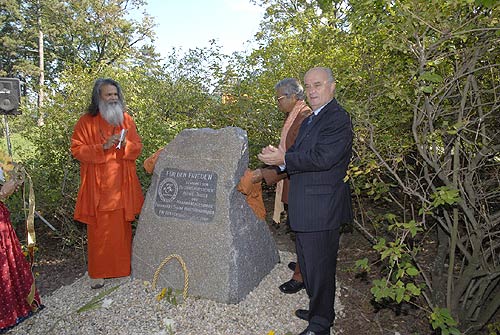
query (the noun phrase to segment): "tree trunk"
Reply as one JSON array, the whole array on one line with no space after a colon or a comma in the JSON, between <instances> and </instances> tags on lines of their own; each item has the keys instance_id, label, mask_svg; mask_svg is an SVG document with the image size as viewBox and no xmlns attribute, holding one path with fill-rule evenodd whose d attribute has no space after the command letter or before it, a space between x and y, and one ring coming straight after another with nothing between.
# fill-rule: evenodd
<instances>
[{"instance_id":1,"label":"tree trunk","mask_svg":"<svg viewBox=\"0 0 500 335\"><path fill-rule=\"evenodd\" d=\"M38 26L39 32L38 36L39 66L39 82L38 105L38 120L37 122L38 126L43 126L44 124L43 106L44 100L44 40L44 36L42 28L41 9L41 0L38 0Z\"/></svg>"},{"instance_id":2,"label":"tree trunk","mask_svg":"<svg viewBox=\"0 0 500 335\"><path fill-rule=\"evenodd\" d=\"M447 274L442 264L446 264L446 259L449 253L449 235L444 231L440 225L436 225L437 235L437 241L438 245L432 270L432 293L431 298L434 306L446 306Z\"/></svg>"}]
</instances>

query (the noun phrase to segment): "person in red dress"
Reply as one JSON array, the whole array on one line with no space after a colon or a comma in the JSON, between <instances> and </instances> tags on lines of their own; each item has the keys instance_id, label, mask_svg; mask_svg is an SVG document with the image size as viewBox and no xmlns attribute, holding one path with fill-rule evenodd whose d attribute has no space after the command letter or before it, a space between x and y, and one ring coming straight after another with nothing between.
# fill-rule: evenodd
<instances>
[{"instance_id":1,"label":"person in red dress","mask_svg":"<svg viewBox=\"0 0 500 335\"><path fill-rule=\"evenodd\" d=\"M39 309L43 307L37 290L34 284L34 278L28 261L22 251L19 240L11 224L10 213L3 201L9 196L14 193L22 181L16 178L11 178L3 184L0 190L0 334L5 332L30 316ZM0 174L3 178L3 171L0 167Z\"/></svg>"}]
</instances>

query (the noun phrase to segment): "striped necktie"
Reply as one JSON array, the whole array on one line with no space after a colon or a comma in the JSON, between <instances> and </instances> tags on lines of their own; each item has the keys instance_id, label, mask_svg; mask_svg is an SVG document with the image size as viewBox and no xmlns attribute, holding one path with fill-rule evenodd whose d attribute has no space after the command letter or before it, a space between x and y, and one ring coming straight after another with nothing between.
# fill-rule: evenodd
<instances>
[{"instance_id":1,"label":"striped necktie","mask_svg":"<svg viewBox=\"0 0 500 335\"><path fill-rule=\"evenodd\" d=\"M307 119L307 125L310 125L315 115L313 112Z\"/></svg>"}]
</instances>

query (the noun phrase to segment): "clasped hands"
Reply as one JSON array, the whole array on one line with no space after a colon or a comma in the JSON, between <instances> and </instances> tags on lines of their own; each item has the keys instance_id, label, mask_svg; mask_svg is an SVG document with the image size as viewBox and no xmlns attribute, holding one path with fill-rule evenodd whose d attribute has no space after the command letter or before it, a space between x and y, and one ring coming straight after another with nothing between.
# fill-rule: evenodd
<instances>
[{"instance_id":1,"label":"clasped hands","mask_svg":"<svg viewBox=\"0 0 500 335\"><path fill-rule=\"evenodd\" d=\"M260 154L257 155L259 160L268 165L273 165L278 166L284 164L284 158L285 154L282 150L271 145L267 145L269 146L263 148ZM251 171L251 183L257 183L263 181L263 175L261 169L257 168L257 169Z\"/></svg>"},{"instance_id":2,"label":"clasped hands","mask_svg":"<svg viewBox=\"0 0 500 335\"><path fill-rule=\"evenodd\" d=\"M103 149L106 150L110 149L111 147L115 146L119 143L120 139L120 134L114 134L110 136L103 145ZM126 136L125 136L128 131L129 130L125 129L125 133L121 143L121 148L124 148L126 145Z\"/></svg>"},{"instance_id":3,"label":"clasped hands","mask_svg":"<svg viewBox=\"0 0 500 335\"><path fill-rule=\"evenodd\" d=\"M262 149L261 153L257 155L258 159L262 162L268 165L272 165L277 166L283 165L285 162L285 153L282 149L275 147L271 145L268 145Z\"/></svg>"}]
</instances>

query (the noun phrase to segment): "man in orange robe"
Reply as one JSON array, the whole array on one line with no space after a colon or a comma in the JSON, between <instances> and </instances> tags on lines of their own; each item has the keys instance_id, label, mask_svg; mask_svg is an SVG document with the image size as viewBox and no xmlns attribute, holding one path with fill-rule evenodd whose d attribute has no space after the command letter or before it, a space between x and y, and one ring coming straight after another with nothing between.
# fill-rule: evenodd
<instances>
[{"instance_id":1,"label":"man in orange robe","mask_svg":"<svg viewBox=\"0 0 500 335\"><path fill-rule=\"evenodd\" d=\"M75 220L87 224L88 273L94 289L104 286L104 278L109 278L129 276L131 269L132 229L131 223L140 212L144 199L140 183L136 171L135 161L142 151L142 144L132 117L126 112L122 91L118 83L111 79L98 79L95 83L88 111L77 122L71 140L71 152L80 163L80 184L74 216Z\"/></svg>"}]
</instances>

